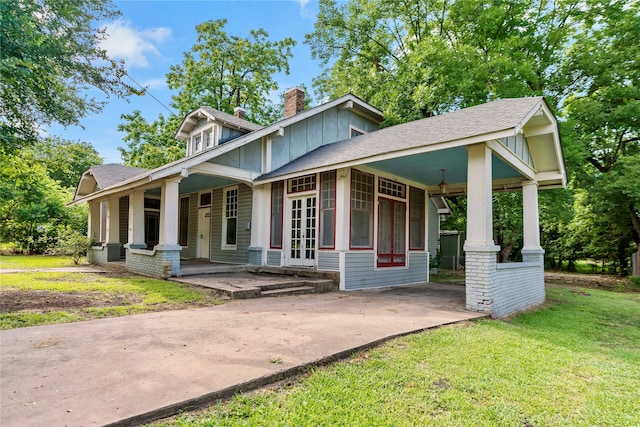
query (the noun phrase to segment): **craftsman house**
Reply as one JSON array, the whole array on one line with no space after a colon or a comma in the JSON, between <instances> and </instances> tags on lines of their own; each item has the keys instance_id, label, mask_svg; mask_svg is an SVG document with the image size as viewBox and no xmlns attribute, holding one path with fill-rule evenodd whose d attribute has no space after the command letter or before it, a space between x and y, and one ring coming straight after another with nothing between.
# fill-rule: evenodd
<instances>
[{"instance_id":1,"label":"craftsman house","mask_svg":"<svg viewBox=\"0 0 640 427\"><path fill-rule=\"evenodd\" d=\"M101 264L124 258L128 270L152 276L180 275L181 260L204 259L214 263L299 268L339 272L341 291L429 281L429 258L435 254L439 230L439 215L448 208L441 197L465 193L468 201L467 225L465 246L467 308L503 316L544 302L543 255L539 236L537 190L563 187L566 179L556 120L542 97L506 99L379 130L383 117L380 111L351 94L303 111L304 92L296 87L285 94L285 119L264 128L246 120L240 108L232 115L204 106L186 115L175 137L186 141L185 158L150 171L118 165L93 166L82 175L73 203L89 203L89 234L95 243L90 252L90 261ZM497 247L492 236L492 193L496 191L523 191L524 220L523 263L496 263Z\"/></svg>"}]
</instances>

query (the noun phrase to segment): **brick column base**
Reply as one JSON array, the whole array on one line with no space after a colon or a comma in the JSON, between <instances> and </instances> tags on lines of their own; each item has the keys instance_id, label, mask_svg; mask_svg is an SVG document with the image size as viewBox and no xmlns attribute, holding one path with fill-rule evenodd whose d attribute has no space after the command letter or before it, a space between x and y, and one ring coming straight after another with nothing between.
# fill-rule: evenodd
<instances>
[{"instance_id":1,"label":"brick column base","mask_svg":"<svg viewBox=\"0 0 640 427\"><path fill-rule=\"evenodd\" d=\"M499 249L499 246L488 246L486 247L477 247L471 248L465 247L466 303L466 309L491 314L495 296L495 291L496 255Z\"/></svg>"}]
</instances>

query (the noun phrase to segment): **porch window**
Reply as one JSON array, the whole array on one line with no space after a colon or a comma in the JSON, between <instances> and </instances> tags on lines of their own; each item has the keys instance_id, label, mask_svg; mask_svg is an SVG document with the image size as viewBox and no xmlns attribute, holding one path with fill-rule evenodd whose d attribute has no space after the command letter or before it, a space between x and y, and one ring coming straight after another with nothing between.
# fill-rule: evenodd
<instances>
[{"instance_id":1,"label":"porch window","mask_svg":"<svg viewBox=\"0 0 640 427\"><path fill-rule=\"evenodd\" d=\"M238 209L238 187L224 189L225 199L224 197L223 216L223 248L230 249L235 249L237 244L237 231Z\"/></svg>"},{"instance_id":2,"label":"porch window","mask_svg":"<svg viewBox=\"0 0 640 427\"><path fill-rule=\"evenodd\" d=\"M406 185L401 183L396 182L388 179L382 178L378 178L378 193L400 198L406 198Z\"/></svg>"},{"instance_id":3,"label":"porch window","mask_svg":"<svg viewBox=\"0 0 640 427\"><path fill-rule=\"evenodd\" d=\"M333 249L335 246L335 199L336 174L336 170L331 171L320 173L320 180L321 184L320 189L320 248L328 248Z\"/></svg>"},{"instance_id":4,"label":"porch window","mask_svg":"<svg viewBox=\"0 0 640 427\"><path fill-rule=\"evenodd\" d=\"M374 176L354 169L351 174L351 214L350 237L350 247L356 249L372 249L373 219Z\"/></svg>"},{"instance_id":5,"label":"porch window","mask_svg":"<svg viewBox=\"0 0 640 427\"><path fill-rule=\"evenodd\" d=\"M270 243L271 248L282 248L283 215L283 203L284 181L280 181L271 183L271 212Z\"/></svg>"},{"instance_id":6,"label":"porch window","mask_svg":"<svg viewBox=\"0 0 640 427\"><path fill-rule=\"evenodd\" d=\"M379 222L378 245L378 259L377 263L378 267L404 266L406 262L405 246L406 224L406 203L400 201L383 198L379 198Z\"/></svg>"},{"instance_id":7,"label":"porch window","mask_svg":"<svg viewBox=\"0 0 640 427\"><path fill-rule=\"evenodd\" d=\"M289 193L293 193L298 192L316 190L316 175L314 174L312 175L307 175L302 177L290 179L289 182L289 187L288 189Z\"/></svg>"},{"instance_id":8,"label":"porch window","mask_svg":"<svg viewBox=\"0 0 640 427\"><path fill-rule=\"evenodd\" d=\"M187 246L188 242L188 233L189 211L189 205L190 201L189 197L183 197L180 199L179 214L179 244L182 246Z\"/></svg>"},{"instance_id":9,"label":"porch window","mask_svg":"<svg viewBox=\"0 0 640 427\"><path fill-rule=\"evenodd\" d=\"M426 220L425 209L425 191L422 189L410 187L409 196L409 227L410 237L409 248L416 250L425 250L425 224Z\"/></svg>"}]
</instances>

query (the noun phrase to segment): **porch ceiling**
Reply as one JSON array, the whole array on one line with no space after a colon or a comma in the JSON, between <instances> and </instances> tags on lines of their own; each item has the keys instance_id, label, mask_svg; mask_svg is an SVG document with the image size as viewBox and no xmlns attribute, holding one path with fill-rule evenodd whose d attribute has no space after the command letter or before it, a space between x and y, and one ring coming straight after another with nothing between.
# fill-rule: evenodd
<instances>
[{"instance_id":1,"label":"porch ceiling","mask_svg":"<svg viewBox=\"0 0 640 427\"><path fill-rule=\"evenodd\" d=\"M181 194L193 193L209 189L223 187L237 184L237 182L233 180L215 176L207 175L193 174L181 180L179 190Z\"/></svg>"},{"instance_id":2,"label":"porch ceiling","mask_svg":"<svg viewBox=\"0 0 640 427\"><path fill-rule=\"evenodd\" d=\"M433 152L421 153L407 156L368 163L367 166L395 176L413 181L427 186L436 187L442 179L441 169L445 169L445 181L452 187L466 187L468 176L467 166L468 156L466 147L462 146ZM493 180L518 179L525 179L520 173L493 153L492 158L492 168Z\"/></svg>"}]
</instances>

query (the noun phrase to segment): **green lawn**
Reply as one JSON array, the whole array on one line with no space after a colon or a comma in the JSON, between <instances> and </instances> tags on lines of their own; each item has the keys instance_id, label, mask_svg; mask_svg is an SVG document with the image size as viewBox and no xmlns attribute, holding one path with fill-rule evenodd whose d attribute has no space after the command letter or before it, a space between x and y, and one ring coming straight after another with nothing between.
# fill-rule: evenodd
<instances>
[{"instance_id":1,"label":"green lawn","mask_svg":"<svg viewBox=\"0 0 640 427\"><path fill-rule=\"evenodd\" d=\"M420 426L639 426L640 420L640 294L611 292L592 289L553 287L548 290L548 304L542 309L504 321L486 320L458 325L396 339L376 349L309 374L291 386L239 396L228 402L195 414L185 414L158 425L200 426Z\"/></svg>"},{"instance_id":2,"label":"green lawn","mask_svg":"<svg viewBox=\"0 0 640 427\"><path fill-rule=\"evenodd\" d=\"M43 268L66 267L75 266L71 258L71 257L44 255L0 255L0 269L26 269Z\"/></svg>"},{"instance_id":3,"label":"green lawn","mask_svg":"<svg viewBox=\"0 0 640 427\"><path fill-rule=\"evenodd\" d=\"M212 305L222 303L209 290L189 285L131 275L117 277L86 273L36 273L31 272L4 274L0 275L0 290L4 306L11 297L21 292L18 301L25 309L7 311L5 308L0 315L0 329L7 329L96 318L117 316L170 309Z\"/></svg>"}]
</instances>

